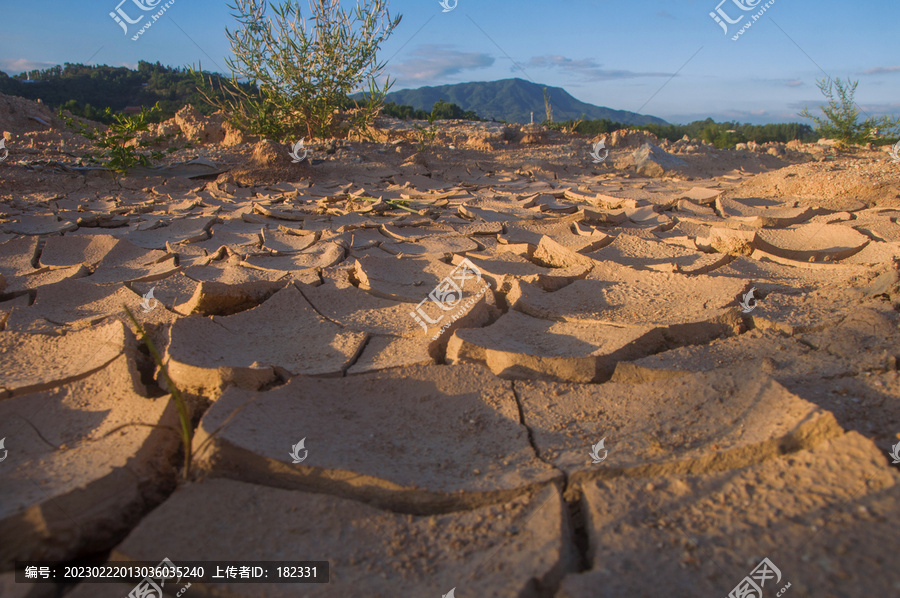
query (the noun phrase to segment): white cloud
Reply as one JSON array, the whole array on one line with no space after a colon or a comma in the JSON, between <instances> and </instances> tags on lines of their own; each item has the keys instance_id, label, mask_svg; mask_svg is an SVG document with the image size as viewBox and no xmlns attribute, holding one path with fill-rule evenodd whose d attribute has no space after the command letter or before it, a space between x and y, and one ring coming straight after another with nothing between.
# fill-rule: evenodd
<instances>
[{"instance_id":1,"label":"white cloud","mask_svg":"<svg viewBox=\"0 0 900 598\"><path fill-rule=\"evenodd\" d=\"M890 66L888 67L876 67L863 71L863 74L868 75L877 74L896 73L900 72L900 66Z\"/></svg>"},{"instance_id":2,"label":"white cloud","mask_svg":"<svg viewBox=\"0 0 900 598\"><path fill-rule=\"evenodd\" d=\"M669 77L672 73L652 72L637 72L626 70L615 70L603 69L601 65L590 59L573 59L558 55L532 57L528 65L538 68L554 68L574 74L580 75L584 80L589 81L625 79L644 77Z\"/></svg>"},{"instance_id":3,"label":"white cloud","mask_svg":"<svg viewBox=\"0 0 900 598\"><path fill-rule=\"evenodd\" d=\"M14 75L23 72L33 70L43 70L57 65L57 63L42 62L25 59L0 59L0 70L10 75Z\"/></svg>"},{"instance_id":4,"label":"white cloud","mask_svg":"<svg viewBox=\"0 0 900 598\"><path fill-rule=\"evenodd\" d=\"M392 64L387 67L391 75L399 80L419 83L434 82L446 83L446 78L467 71L488 67L494 64L495 59L487 54L478 52L460 52L452 49L452 45L422 45L413 52L413 57L403 62Z\"/></svg>"}]
</instances>

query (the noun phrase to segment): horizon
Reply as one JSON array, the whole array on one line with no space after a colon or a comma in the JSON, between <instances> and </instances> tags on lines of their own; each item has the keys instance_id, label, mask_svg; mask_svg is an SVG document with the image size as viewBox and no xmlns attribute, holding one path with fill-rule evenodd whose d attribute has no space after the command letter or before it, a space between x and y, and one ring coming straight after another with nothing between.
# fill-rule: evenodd
<instances>
[{"instance_id":1,"label":"horizon","mask_svg":"<svg viewBox=\"0 0 900 598\"><path fill-rule=\"evenodd\" d=\"M383 74L396 81L391 91L519 78L540 85L562 88L577 100L598 106L658 117L676 125L707 119L754 124L790 122L813 124L798 115L805 105L815 110L825 102L816 82L826 77L859 80L856 99L863 117L900 114L900 69L882 49L894 17L900 16L900 6L880 0L863 11L833 0L820 1L814 11L775 0L692 0L679 8L658 0L640 6L603 0L577 0L561 11L546 13L534 0L501 1L489 6L474 5L467 0L443 0L452 8L445 12L438 0L422 2L397 1L389 3L391 17L401 13L404 19L379 51L378 60L387 64ZM141 12L126 0L90 0L78 6L58 0L47 0L38 20L32 7L3 1L5 17L0 36L0 69L10 75L69 63L136 68L139 60L175 67L203 64L208 71L229 75L224 59L232 54L224 31L237 25L228 6L207 0L188 3L175 2L136 42L131 39L141 22L127 25L127 32L108 15L118 7L136 19ZM717 10L737 24L718 23L709 15ZM561 31L567 32L534 44L533 37ZM840 31L842 44L831 43L834 31ZM747 13L735 7L742 2L754 7ZM739 27L747 23L752 25L734 41ZM162 0L131 0L160 6ZM604 23L597 34L590 30L597 21ZM585 52L583 39L593 46ZM355 3L342 1L345 10ZM751 18L765 9L754 23Z\"/></svg>"}]
</instances>

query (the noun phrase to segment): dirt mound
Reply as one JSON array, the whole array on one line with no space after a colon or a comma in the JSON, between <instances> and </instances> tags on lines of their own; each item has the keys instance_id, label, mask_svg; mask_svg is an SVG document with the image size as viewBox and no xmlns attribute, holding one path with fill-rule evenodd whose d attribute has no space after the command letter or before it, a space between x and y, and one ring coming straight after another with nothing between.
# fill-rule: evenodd
<instances>
[{"instance_id":1,"label":"dirt mound","mask_svg":"<svg viewBox=\"0 0 900 598\"><path fill-rule=\"evenodd\" d=\"M223 180L231 181L242 186L249 186L286 181L293 182L308 179L312 173L308 158L298 163L294 161L285 145L268 140L264 140L257 143L253 148L252 155L246 163L230 172ZM299 156L303 156L302 149Z\"/></svg>"},{"instance_id":2,"label":"dirt mound","mask_svg":"<svg viewBox=\"0 0 900 598\"><path fill-rule=\"evenodd\" d=\"M659 145L659 140L656 135L643 130L622 129L612 132L608 137L604 134L599 136L594 140L595 142L607 137L606 147L611 148L639 148L646 143L650 143L655 145Z\"/></svg>"},{"instance_id":3,"label":"dirt mound","mask_svg":"<svg viewBox=\"0 0 900 598\"><path fill-rule=\"evenodd\" d=\"M762 173L745 182L733 191L736 197L772 197L776 198L791 197L800 200L801 205L816 206L833 209L860 201L867 206L900 207L900 167L882 152L870 150L858 150L853 154L845 155L825 161L816 161L793 165L773 171ZM814 156L822 156L822 150L814 144L806 144L801 149Z\"/></svg>"},{"instance_id":4,"label":"dirt mound","mask_svg":"<svg viewBox=\"0 0 900 598\"><path fill-rule=\"evenodd\" d=\"M15 96L10 96L0 93L0 133L8 132L16 136L34 132L43 132L52 129L64 128L65 124L51 109L42 103ZM4 135L9 139L16 139L8 135Z\"/></svg>"}]
</instances>

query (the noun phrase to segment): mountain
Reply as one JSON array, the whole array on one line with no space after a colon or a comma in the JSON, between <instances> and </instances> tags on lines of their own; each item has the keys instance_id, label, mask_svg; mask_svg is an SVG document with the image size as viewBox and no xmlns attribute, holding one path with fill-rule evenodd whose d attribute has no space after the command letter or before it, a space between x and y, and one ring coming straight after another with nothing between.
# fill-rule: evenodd
<instances>
[{"instance_id":1,"label":"mountain","mask_svg":"<svg viewBox=\"0 0 900 598\"><path fill-rule=\"evenodd\" d=\"M465 111L473 111L483 118L493 118L509 122L528 123L531 119L530 112L534 112L535 123L545 120L545 109L543 92L544 86L520 79L515 78L489 82L473 82L396 91L388 94L385 101L420 109L430 112L434 103L442 99L459 106ZM663 120L652 116L597 106L577 100L562 88L547 86L554 122L583 118L589 120L606 119L626 124L669 124Z\"/></svg>"}]
</instances>

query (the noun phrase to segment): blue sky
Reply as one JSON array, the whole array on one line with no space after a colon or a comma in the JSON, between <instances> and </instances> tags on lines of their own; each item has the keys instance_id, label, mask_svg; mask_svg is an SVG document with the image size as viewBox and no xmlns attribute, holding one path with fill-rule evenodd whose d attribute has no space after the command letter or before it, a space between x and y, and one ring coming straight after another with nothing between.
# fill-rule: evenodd
<instances>
[{"instance_id":1,"label":"blue sky","mask_svg":"<svg viewBox=\"0 0 900 598\"><path fill-rule=\"evenodd\" d=\"M815 81L826 76L859 79L856 101L868 115L900 114L900 45L895 28L900 19L900 3L895 0L867 0L864 4L833 0L810 2L777 0L734 42L731 37L769 0L725 0L720 9L732 20L744 17L725 32L709 15L721 0L580 0L544 3L532 0L445 0L454 9L445 13L437 0L392 0L391 14L403 14L402 22L382 48L379 59L389 61L385 72L396 80L395 89L517 77L563 88L582 101L613 108L651 114L676 123L705 118L755 123L801 121L797 113L807 104L813 107L823 102ZM109 15L122 0L40 0L36 2L0 0L0 69L10 74L69 62L135 67L139 59L173 66L202 65L205 70L227 72L225 58L232 53L223 29L236 26L226 0L175 0L163 16L135 42L130 37L148 18L131 27L127 36ZM167 0L125 0L121 7L132 19L151 14L136 7L135 2L162 6Z\"/></svg>"}]
</instances>

